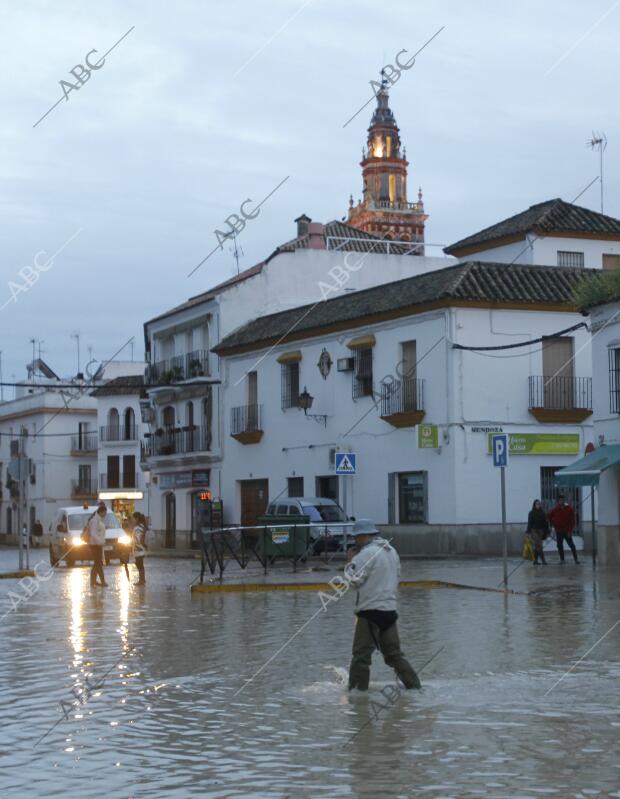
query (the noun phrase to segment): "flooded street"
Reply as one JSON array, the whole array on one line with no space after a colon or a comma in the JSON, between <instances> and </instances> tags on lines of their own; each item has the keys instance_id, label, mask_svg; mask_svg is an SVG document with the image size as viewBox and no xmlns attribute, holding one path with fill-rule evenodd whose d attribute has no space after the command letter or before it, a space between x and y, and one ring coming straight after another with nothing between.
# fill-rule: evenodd
<instances>
[{"instance_id":1,"label":"flooded street","mask_svg":"<svg viewBox=\"0 0 620 799\"><path fill-rule=\"evenodd\" d=\"M107 568L108 589L89 589L87 568L60 569L29 599L11 611L11 592L18 592L16 580L0 580L2 710L0 796L7 799L25 795L47 797L274 797L427 797L433 799L470 796L500 799L620 797L620 624L553 689L553 685L620 619L620 574L607 572L594 575L590 564L519 568L510 582L513 590L539 592L527 595L452 589L402 589L400 597L400 631L403 648L421 674L423 690L387 697L380 689L394 685L393 675L375 654L369 695L347 694L346 681L353 631L353 597L348 594L309 621L322 607L316 591L191 595L189 587L200 567L197 561L151 558L146 588L131 585L118 565ZM442 579L471 585L494 586L501 580L501 562L403 562L404 579ZM0 571L16 566L15 552L0 552ZM298 635L249 683L249 679L302 627ZM46 558L35 550L33 563Z\"/></svg>"}]
</instances>

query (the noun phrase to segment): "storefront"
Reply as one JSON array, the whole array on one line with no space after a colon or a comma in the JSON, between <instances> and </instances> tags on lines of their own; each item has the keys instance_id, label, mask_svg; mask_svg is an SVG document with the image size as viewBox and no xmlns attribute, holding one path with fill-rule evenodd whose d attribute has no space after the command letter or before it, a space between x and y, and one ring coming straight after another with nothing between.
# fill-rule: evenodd
<instances>
[{"instance_id":1,"label":"storefront","mask_svg":"<svg viewBox=\"0 0 620 799\"><path fill-rule=\"evenodd\" d=\"M120 490L104 490L99 492L98 499L107 503L111 508L120 518L124 527L133 527L132 515L136 509L135 503L144 499L144 492L137 490Z\"/></svg>"}]
</instances>

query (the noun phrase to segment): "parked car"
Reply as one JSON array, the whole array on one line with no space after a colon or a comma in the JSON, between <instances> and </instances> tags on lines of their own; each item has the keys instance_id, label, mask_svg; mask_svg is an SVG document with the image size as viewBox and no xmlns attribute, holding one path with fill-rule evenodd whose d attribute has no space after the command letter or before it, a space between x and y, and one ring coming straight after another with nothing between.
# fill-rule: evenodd
<instances>
[{"instance_id":1,"label":"parked car","mask_svg":"<svg viewBox=\"0 0 620 799\"><path fill-rule=\"evenodd\" d=\"M89 545L81 540L81 535L85 526L92 515L97 509L97 505L91 506L74 506L60 508L50 527L50 537L49 552L51 565L56 567L62 559L69 568L79 561L83 562L92 561L92 554ZM107 566L113 558L123 562L127 562L132 547L132 539L123 529L120 519L112 511L108 510L104 522L106 529L104 551L104 558Z\"/></svg>"},{"instance_id":2,"label":"parked car","mask_svg":"<svg viewBox=\"0 0 620 799\"><path fill-rule=\"evenodd\" d=\"M311 524L318 525L310 528L310 537L312 541L312 550L314 554L319 554L325 551L335 551L344 549L345 530L349 531L352 525L344 526L347 522L354 522L353 518L349 519L336 501L323 497L304 497L300 498L286 498L275 500L268 505L267 515L290 516L293 522L295 517L304 516L308 517Z\"/></svg>"}]
</instances>

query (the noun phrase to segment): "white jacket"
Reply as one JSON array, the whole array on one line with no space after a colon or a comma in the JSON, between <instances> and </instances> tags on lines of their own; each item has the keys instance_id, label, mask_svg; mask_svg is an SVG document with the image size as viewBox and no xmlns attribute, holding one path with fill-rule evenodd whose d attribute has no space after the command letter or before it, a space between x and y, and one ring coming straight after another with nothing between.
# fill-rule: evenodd
<instances>
[{"instance_id":1,"label":"white jacket","mask_svg":"<svg viewBox=\"0 0 620 799\"><path fill-rule=\"evenodd\" d=\"M106 530L105 525L98 513L95 513L88 523L89 539L89 544L97 546L101 546L105 545L105 532Z\"/></svg>"},{"instance_id":2,"label":"white jacket","mask_svg":"<svg viewBox=\"0 0 620 799\"><path fill-rule=\"evenodd\" d=\"M397 600L397 592L401 569L399 556L395 550L386 540L377 535L345 566L345 578L357 591L355 611L366 610L381 610L392 611L396 610Z\"/></svg>"}]
</instances>

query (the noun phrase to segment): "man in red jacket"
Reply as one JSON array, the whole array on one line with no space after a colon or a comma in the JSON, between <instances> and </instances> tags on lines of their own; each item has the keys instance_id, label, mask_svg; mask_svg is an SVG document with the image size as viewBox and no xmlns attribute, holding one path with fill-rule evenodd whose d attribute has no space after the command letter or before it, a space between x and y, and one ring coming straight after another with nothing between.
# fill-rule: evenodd
<instances>
[{"instance_id":1,"label":"man in red jacket","mask_svg":"<svg viewBox=\"0 0 620 799\"><path fill-rule=\"evenodd\" d=\"M575 527L576 521L575 513L573 509L565 500L565 495L559 494L557 503L548 514L549 521L555 529L556 533L556 541L561 563L564 563L564 553L563 542L566 541L572 553L575 563L579 563L575 545L573 541L572 534Z\"/></svg>"}]
</instances>

